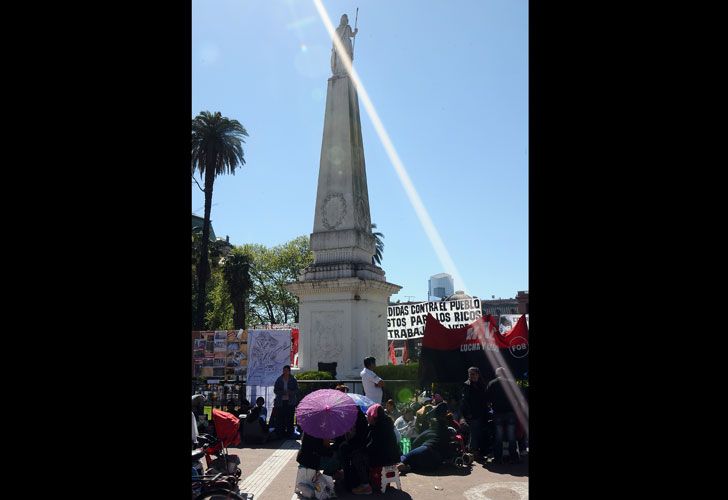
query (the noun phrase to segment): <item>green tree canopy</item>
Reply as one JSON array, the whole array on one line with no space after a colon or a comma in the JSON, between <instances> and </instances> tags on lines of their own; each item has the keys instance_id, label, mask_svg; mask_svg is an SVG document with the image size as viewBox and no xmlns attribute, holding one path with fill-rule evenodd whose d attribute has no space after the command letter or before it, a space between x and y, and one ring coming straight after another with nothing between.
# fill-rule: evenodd
<instances>
[{"instance_id":1,"label":"green tree canopy","mask_svg":"<svg viewBox=\"0 0 728 500\"><path fill-rule=\"evenodd\" d=\"M222 244L219 248L213 243L210 249L210 267L209 292L206 298L206 329L230 329L247 328L256 324L298 322L298 299L284 288L285 284L295 281L301 272L314 261L307 236L301 236L283 244L269 248L263 245L252 243L236 247L223 259ZM193 234L193 309L196 303L197 289L194 277L196 264L199 254L195 254L195 239Z\"/></svg>"},{"instance_id":2,"label":"green tree canopy","mask_svg":"<svg viewBox=\"0 0 728 500\"><path fill-rule=\"evenodd\" d=\"M251 260L250 276L252 284L251 305L250 311L256 323L285 323L298 321L298 299L284 288L285 284L295 281L300 273L313 262L313 254L310 249L309 238L305 236L300 236L286 243L270 248L257 244L248 244L241 247L242 251L249 255Z\"/></svg>"}]
</instances>

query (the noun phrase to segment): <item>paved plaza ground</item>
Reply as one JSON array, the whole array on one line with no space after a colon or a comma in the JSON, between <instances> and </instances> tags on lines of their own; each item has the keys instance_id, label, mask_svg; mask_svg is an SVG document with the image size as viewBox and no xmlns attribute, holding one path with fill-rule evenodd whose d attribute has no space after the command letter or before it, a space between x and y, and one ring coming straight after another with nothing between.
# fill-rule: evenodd
<instances>
[{"instance_id":1,"label":"paved plaza ground","mask_svg":"<svg viewBox=\"0 0 728 500\"><path fill-rule=\"evenodd\" d=\"M426 500L430 499L503 500L528 500L528 457L526 456L521 464L507 465L484 464L475 462L471 468L457 468L453 466L443 466L437 472L425 474L410 472L401 476L402 492L391 486L384 495L376 493L366 496L353 495L337 487L337 494L339 499L348 499L379 496L385 498ZM243 472L240 484L240 491L252 495L252 500L296 500L299 496L293 493L298 464L295 459L301 441L289 440L283 441L277 440L259 446L246 444L243 448L235 447L229 448L229 453L239 455Z\"/></svg>"}]
</instances>

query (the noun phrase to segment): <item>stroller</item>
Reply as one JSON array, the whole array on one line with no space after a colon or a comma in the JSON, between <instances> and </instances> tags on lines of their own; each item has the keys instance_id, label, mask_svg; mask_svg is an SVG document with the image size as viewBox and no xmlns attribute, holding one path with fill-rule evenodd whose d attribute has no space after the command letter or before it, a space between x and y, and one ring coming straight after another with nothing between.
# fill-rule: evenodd
<instances>
[{"instance_id":1,"label":"stroller","mask_svg":"<svg viewBox=\"0 0 728 500\"><path fill-rule=\"evenodd\" d=\"M226 448L231 445L238 445L241 443L239 429L240 423L238 418L228 413L213 408L212 412L214 427L216 436L205 434L200 435L198 439L202 444L208 469L212 469L223 474L232 474L239 478L242 472L239 466L240 460L237 455L229 455Z\"/></svg>"},{"instance_id":2,"label":"stroller","mask_svg":"<svg viewBox=\"0 0 728 500\"><path fill-rule=\"evenodd\" d=\"M447 427L450 434L450 439L449 446L450 454L447 461L458 467L467 467L472 465L474 458L473 454L467 451L463 436L453 427Z\"/></svg>"}]
</instances>

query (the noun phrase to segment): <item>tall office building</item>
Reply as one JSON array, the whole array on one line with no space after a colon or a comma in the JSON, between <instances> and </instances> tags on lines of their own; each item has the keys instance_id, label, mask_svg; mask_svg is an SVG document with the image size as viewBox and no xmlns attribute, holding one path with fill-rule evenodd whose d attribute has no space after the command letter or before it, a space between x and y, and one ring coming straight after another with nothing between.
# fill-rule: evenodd
<instances>
[{"instance_id":1,"label":"tall office building","mask_svg":"<svg viewBox=\"0 0 728 500\"><path fill-rule=\"evenodd\" d=\"M432 275L428 281L428 300L439 300L454 294L454 282L451 275L444 273Z\"/></svg>"}]
</instances>

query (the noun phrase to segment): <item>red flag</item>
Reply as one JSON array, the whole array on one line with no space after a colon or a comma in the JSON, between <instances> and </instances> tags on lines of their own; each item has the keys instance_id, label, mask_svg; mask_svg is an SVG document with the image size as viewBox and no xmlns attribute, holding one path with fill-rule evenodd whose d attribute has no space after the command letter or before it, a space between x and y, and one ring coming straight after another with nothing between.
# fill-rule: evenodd
<instances>
[{"instance_id":1,"label":"red flag","mask_svg":"<svg viewBox=\"0 0 728 500\"><path fill-rule=\"evenodd\" d=\"M389 358L393 365L396 365L396 358L394 349L394 345L393 341L391 341L389 347Z\"/></svg>"},{"instance_id":2,"label":"red flag","mask_svg":"<svg viewBox=\"0 0 728 500\"><path fill-rule=\"evenodd\" d=\"M409 360L408 347L408 341L406 340L405 339L404 348L402 360L403 364L407 364L405 363Z\"/></svg>"},{"instance_id":3,"label":"red flag","mask_svg":"<svg viewBox=\"0 0 728 500\"><path fill-rule=\"evenodd\" d=\"M516 345L528 344L529 333L525 315L524 313L518 320L516 324L505 336L507 340L509 347Z\"/></svg>"},{"instance_id":4,"label":"red flag","mask_svg":"<svg viewBox=\"0 0 728 500\"><path fill-rule=\"evenodd\" d=\"M484 316L466 327L450 329L443 325L430 314L428 314L419 359L420 363L418 377L421 383L428 384L433 381L448 382L459 381L470 365L480 367L482 377L492 378L494 365L487 351L498 351L515 377L521 378L528 370L528 329L524 315L506 335L501 335L495 327L491 317Z\"/></svg>"},{"instance_id":5,"label":"red flag","mask_svg":"<svg viewBox=\"0 0 728 500\"><path fill-rule=\"evenodd\" d=\"M291 345L290 362L291 366L297 366L296 357L298 353L299 335L299 329L295 328L291 330Z\"/></svg>"}]
</instances>

